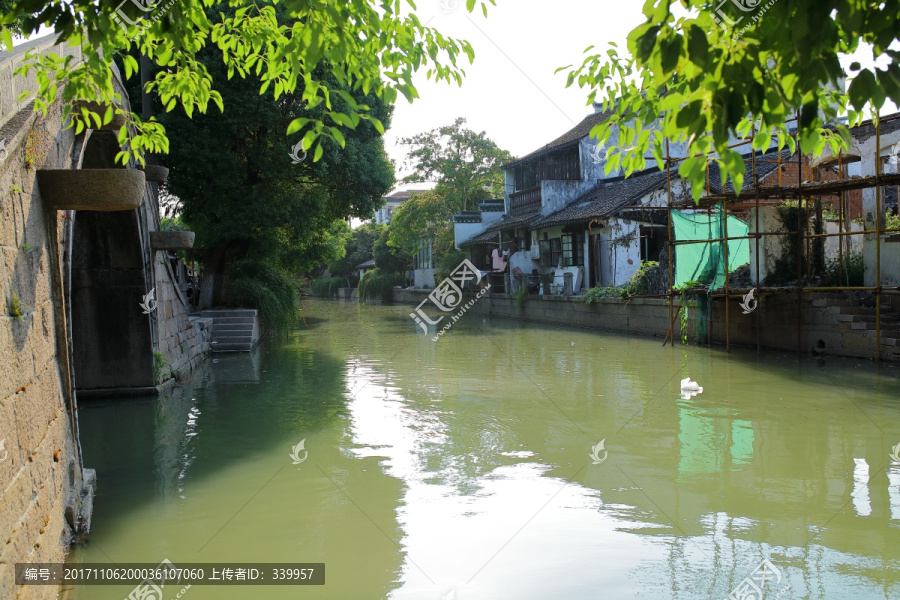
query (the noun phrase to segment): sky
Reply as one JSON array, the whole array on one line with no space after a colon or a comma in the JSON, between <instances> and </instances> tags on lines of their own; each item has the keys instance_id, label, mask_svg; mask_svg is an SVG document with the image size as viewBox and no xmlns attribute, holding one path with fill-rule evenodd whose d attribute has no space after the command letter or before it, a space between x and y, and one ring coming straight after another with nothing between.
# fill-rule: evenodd
<instances>
[{"instance_id":1,"label":"sky","mask_svg":"<svg viewBox=\"0 0 900 600\"><path fill-rule=\"evenodd\" d=\"M557 68L582 63L585 49L593 44L603 48L612 40L623 46L628 32L642 22L641 2L633 0L555 0L552 4L542 0L497 0L498 6L490 7L487 19L478 7L473 14L466 12L463 0L420 0L417 4L419 18L445 35L470 41L475 51L474 65L465 64L466 76L462 85L429 82L422 72L415 79L420 97L410 104L403 98L396 105L392 126L386 134L386 147L398 170L398 180L410 171L402 167L407 149L398 143L399 139L452 123L458 117L464 117L470 129L484 132L496 143L516 156L523 156L565 133L593 111L587 104L588 91L575 86L567 89L565 72L554 74Z\"/></svg>"}]
</instances>

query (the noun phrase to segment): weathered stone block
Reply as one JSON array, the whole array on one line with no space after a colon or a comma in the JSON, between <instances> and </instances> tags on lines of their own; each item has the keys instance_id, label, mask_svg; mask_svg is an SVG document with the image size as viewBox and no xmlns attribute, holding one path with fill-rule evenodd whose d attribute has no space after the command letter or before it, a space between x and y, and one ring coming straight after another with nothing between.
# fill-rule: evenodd
<instances>
[{"instance_id":1,"label":"weathered stone block","mask_svg":"<svg viewBox=\"0 0 900 600\"><path fill-rule=\"evenodd\" d=\"M28 505L33 499L33 482L26 469L22 467L16 474L10 482L8 487L0 494L0 531L10 536L27 509ZM0 556L2 556L4 546L6 545L7 539L0 539Z\"/></svg>"},{"instance_id":2,"label":"weathered stone block","mask_svg":"<svg viewBox=\"0 0 900 600\"><path fill-rule=\"evenodd\" d=\"M35 375L33 353L26 329L30 318L25 316L21 321L4 315L0 315L0 363L3 367L5 373L15 374L15 378L6 376L0 378L0 398L5 398L15 393L19 387L33 380Z\"/></svg>"},{"instance_id":3,"label":"weathered stone block","mask_svg":"<svg viewBox=\"0 0 900 600\"><path fill-rule=\"evenodd\" d=\"M48 486L51 501L55 499L61 492L65 477L64 461L66 457L65 450L66 423L64 418L57 418L52 423L46 436L29 462L34 489L38 490Z\"/></svg>"},{"instance_id":4,"label":"weathered stone block","mask_svg":"<svg viewBox=\"0 0 900 600\"><path fill-rule=\"evenodd\" d=\"M143 172L130 169L85 169L75 170L39 170L37 174L42 198L47 206L59 210L123 211L138 208L143 200L145 180Z\"/></svg>"},{"instance_id":5,"label":"weathered stone block","mask_svg":"<svg viewBox=\"0 0 900 600\"><path fill-rule=\"evenodd\" d=\"M169 169L158 165L153 165L147 164L143 169L147 182L165 183L169 173Z\"/></svg>"},{"instance_id":6,"label":"weathered stone block","mask_svg":"<svg viewBox=\"0 0 900 600\"><path fill-rule=\"evenodd\" d=\"M23 392L19 392L13 399L16 418L16 425L19 432L20 445L23 452L23 459L27 460L37 449L47 432L57 408L53 399L46 399L42 397L40 387L35 384L31 384Z\"/></svg>"},{"instance_id":7,"label":"weathered stone block","mask_svg":"<svg viewBox=\"0 0 900 600\"><path fill-rule=\"evenodd\" d=\"M151 248L155 250L169 251L192 249L196 233L187 231L156 231L150 233Z\"/></svg>"},{"instance_id":8,"label":"weathered stone block","mask_svg":"<svg viewBox=\"0 0 900 600\"><path fill-rule=\"evenodd\" d=\"M873 347L872 341L856 332L852 333L845 333L843 336L843 340L842 347L846 350L871 351Z\"/></svg>"}]
</instances>

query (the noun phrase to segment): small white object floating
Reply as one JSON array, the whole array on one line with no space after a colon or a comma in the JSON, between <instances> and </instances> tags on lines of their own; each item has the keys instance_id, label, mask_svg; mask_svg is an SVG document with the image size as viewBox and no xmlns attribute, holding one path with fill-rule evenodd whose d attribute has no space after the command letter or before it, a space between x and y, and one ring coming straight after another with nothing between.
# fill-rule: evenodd
<instances>
[{"instance_id":1,"label":"small white object floating","mask_svg":"<svg viewBox=\"0 0 900 600\"><path fill-rule=\"evenodd\" d=\"M703 393L703 388L697 382L693 381L689 378L681 380L681 398L687 400L697 395Z\"/></svg>"}]
</instances>

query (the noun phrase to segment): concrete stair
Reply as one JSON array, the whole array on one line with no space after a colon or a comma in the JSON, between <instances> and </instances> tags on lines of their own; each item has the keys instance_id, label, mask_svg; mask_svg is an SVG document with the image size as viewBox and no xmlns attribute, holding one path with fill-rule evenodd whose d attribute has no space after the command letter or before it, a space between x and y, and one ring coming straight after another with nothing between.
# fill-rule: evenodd
<instances>
[{"instance_id":1,"label":"concrete stair","mask_svg":"<svg viewBox=\"0 0 900 600\"><path fill-rule=\"evenodd\" d=\"M828 307L834 307L840 326L846 331L855 331L867 338L873 339L873 344L876 336L876 322L880 320L880 331L881 357L890 360L900 360L900 316L893 312L889 303L883 302L881 306L881 314L879 319L874 306L862 306L858 296L852 293L847 293L826 295Z\"/></svg>"},{"instance_id":2,"label":"concrete stair","mask_svg":"<svg viewBox=\"0 0 900 600\"><path fill-rule=\"evenodd\" d=\"M213 319L213 326L211 348L213 352L250 352L259 339L259 332L257 311L249 309L202 310L201 317Z\"/></svg>"}]
</instances>

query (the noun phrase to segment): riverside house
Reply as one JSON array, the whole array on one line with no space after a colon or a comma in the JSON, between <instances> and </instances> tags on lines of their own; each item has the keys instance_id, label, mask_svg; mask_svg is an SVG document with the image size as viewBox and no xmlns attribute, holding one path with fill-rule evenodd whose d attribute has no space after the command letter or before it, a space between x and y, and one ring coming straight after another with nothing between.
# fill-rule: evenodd
<instances>
[{"instance_id":1,"label":"riverside house","mask_svg":"<svg viewBox=\"0 0 900 600\"><path fill-rule=\"evenodd\" d=\"M654 166L625 178L622 172L605 173L605 153L589 135L592 129L610 115L595 104L595 112L560 137L524 157L504 166L505 196L500 200L483 203L477 211L466 211L454 216L456 246L469 252L471 261L485 272L490 272L494 289L504 293L510 275L526 275L535 292L539 275L551 277L550 293L577 293L591 287L623 286L640 268L643 261L668 261L668 203L685 215L697 213L712 214L710 201L695 205L687 182L679 178L675 164L670 175ZM774 148L756 155L755 174L749 145L744 147L747 186L757 178L763 187L795 183L797 156ZM707 193L712 198L735 191L730 179L723 188L716 163L711 164ZM729 214L752 226L751 204L729 205ZM507 255L506 267L500 272L492 257L497 250ZM670 143L672 157L685 155L684 144ZM767 210L783 200L767 199L759 205ZM566 274L571 274L571 289L566 289ZM669 289L664 280L659 292ZM610 142L615 145L617 136L615 131ZM811 166L803 157L804 170Z\"/></svg>"}]
</instances>

